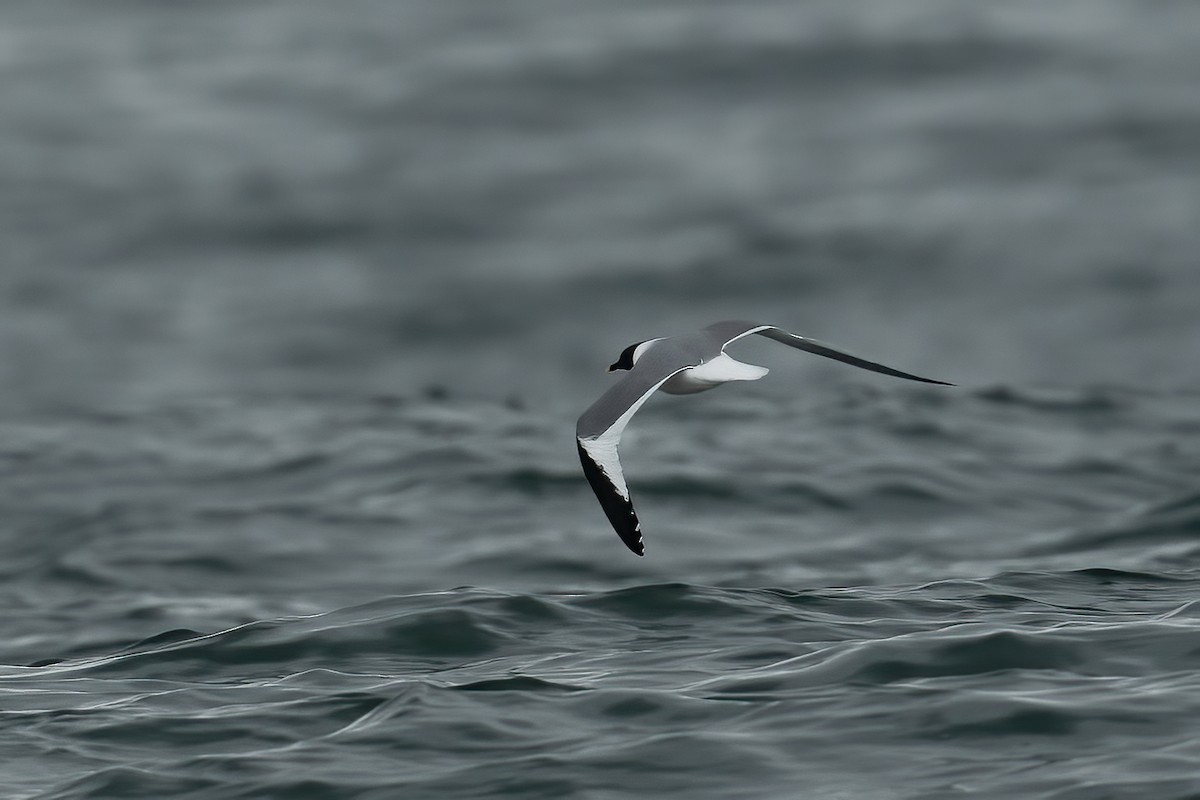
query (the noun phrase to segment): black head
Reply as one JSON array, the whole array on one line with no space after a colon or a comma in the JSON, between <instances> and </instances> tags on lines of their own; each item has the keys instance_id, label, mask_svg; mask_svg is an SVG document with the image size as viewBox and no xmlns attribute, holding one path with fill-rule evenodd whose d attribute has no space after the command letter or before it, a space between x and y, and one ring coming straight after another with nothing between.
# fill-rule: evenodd
<instances>
[{"instance_id":1,"label":"black head","mask_svg":"<svg viewBox=\"0 0 1200 800\"><path fill-rule=\"evenodd\" d=\"M632 369L635 362L635 352L639 346L649 340L643 340L630 345L623 350L616 361L608 367L608 372Z\"/></svg>"}]
</instances>

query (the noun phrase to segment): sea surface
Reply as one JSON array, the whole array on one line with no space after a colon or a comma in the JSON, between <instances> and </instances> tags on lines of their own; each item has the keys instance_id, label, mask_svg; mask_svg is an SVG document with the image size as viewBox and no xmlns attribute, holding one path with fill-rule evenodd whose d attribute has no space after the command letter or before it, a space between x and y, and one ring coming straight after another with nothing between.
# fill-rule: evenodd
<instances>
[{"instance_id":1,"label":"sea surface","mask_svg":"<svg viewBox=\"0 0 1200 800\"><path fill-rule=\"evenodd\" d=\"M1200 47L1200 5L1187 0L957 2L928 0L505 2L42 0L0 9L0 797L24 800L501 798L827 800L1197 800L1200 796ZM732 355L771 368L768 378L691 397L652 397L626 430L621 456L647 540L643 559L621 545L583 478L572 439L576 417L615 379L603 370L627 344L731 318L761 319L957 387L924 386L870 374L765 341L738 341Z\"/></svg>"}]
</instances>

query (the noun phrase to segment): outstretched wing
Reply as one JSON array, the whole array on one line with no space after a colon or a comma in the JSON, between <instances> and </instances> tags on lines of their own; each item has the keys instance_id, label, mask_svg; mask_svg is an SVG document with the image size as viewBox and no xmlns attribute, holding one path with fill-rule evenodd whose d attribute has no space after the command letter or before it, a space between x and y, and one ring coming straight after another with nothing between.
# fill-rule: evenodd
<instances>
[{"instance_id":1,"label":"outstretched wing","mask_svg":"<svg viewBox=\"0 0 1200 800\"><path fill-rule=\"evenodd\" d=\"M746 321L735 320L716 323L704 329L719 342L722 349L732 342L749 335L756 334L767 337L799 349L868 370L895 377L938 385L955 385L950 383L926 378L894 369L844 352L812 339L794 334L775 326Z\"/></svg>"},{"instance_id":2,"label":"outstretched wing","mask_svg":"<svg viewBox=\"0 0 1200 800\"><path fill-rule=\"evenodd\" d=\"M582 414L577 423L577 446L584 473L608 519L626 546L640 557L644 554L640 523L632 504L617 452L620 437L633 415L663 383L678 372L702 362L671 346L669 342L655 347L645 354L621 381L613 386Z\"/></svg>"}]
</instances>

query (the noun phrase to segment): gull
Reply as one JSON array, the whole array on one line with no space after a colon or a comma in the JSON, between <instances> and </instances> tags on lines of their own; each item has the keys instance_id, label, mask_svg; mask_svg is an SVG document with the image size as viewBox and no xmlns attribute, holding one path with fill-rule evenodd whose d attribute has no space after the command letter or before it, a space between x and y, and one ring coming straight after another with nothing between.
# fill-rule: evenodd
<instances>
[{"instance_id":1,"label":"gull","mask_svg":"<svg viewBox=\"0 0 1200 800\"><path fill-rule=\"evenodd\" d=\"M583 471L610 523L626 546L639 557L645 554L642 532L616 450L623 432L634 414L657 389L670 394L690 394L705 391L728 382L758 380L767 374L769 369L737 361L723 352L729 344L754 333L805 351L890 376L937 385L954 385L946 382L924 378L857 357L807 337L797 335L775 326L740 320L716 322L695 333L645 340L627 346L608 370L628 372L579 417L576 432L577 446Z\"/></svg>"}]
</instances>

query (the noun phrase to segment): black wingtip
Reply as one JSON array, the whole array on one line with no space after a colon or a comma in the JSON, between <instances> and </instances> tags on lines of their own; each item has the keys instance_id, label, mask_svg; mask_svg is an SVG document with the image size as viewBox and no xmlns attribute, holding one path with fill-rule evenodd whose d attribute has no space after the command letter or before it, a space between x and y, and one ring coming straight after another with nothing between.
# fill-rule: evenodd
<instances>
[{"instance_id":1,"label":"black wingtip","mask_svg":"<svg viewBox=\"0 0 1200 800\"><path fill-rule=\"evenodd\" d=\"M639 521L631 502L617 491L601 467L590 457L581 444L577 440L577 446L583 471L601 506L615 531L628 549L639 557L644 556L644 548Z\"/></svg>"},{"instance_id":2,"label":"black wingtip","mask_svg":"<svg viewBox=\"0 0 1200 800\"><path fill-rule=\"evenodd\" d=\"M956 384L949 382L927 378L913 374L904 372L880 365L876 365L871 362L863 362L871 366L864 367L867 369L900 378L933 385L950 386L956 386ZM863 364L853 364L856 366L863 366Z\"/></svg>"}]
</instances>

